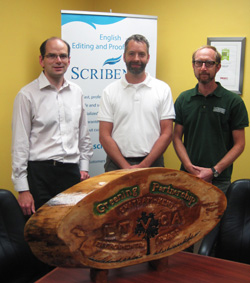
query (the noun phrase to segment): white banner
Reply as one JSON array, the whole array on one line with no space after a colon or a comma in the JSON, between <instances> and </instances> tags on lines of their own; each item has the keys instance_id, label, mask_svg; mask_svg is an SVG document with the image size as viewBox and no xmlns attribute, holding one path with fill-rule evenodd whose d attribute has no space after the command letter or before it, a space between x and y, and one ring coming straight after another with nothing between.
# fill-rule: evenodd
<instances>
[{"instance_id":1,"label":"white banner","mask_svg":"<svg viewBox=\"0 0 250 283\"><path fill-rule=\"evenodd\" d=\"M97 117L99 106L99 102L103 89L113 81L121 78L126 72L126 67L123 60L124 44L127 38L134 34L142 34L147 38L150 44L150 60L146 69L152 76L156 75L157 25L157 17L151 16L146 16L105 13L99 13L72 11L61 11L62 33L62 38L70 44L71 50L71 63L65 77L69 80L79 85L83 90L88 120L89 129L94 150L94 154L90 163L90 176L98 175L104 172L104 166L106 155L99 141L99 124Z\"/></svg>"}]
</instances>

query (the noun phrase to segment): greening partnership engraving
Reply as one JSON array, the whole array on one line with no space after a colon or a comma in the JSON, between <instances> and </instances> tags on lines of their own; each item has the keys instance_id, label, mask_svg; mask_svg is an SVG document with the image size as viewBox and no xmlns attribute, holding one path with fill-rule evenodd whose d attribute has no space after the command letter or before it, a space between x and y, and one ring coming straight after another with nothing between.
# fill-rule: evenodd
<instances>
[{"instance_id":1,"label":"greening partnership engraving","mask_svg":"<svg viewBox=\"0 0 250 283\"><path fill-rule=\"evenodd\" d=\"M121 189L120 191L109 198L100 202L94 203L94 213L97 215L102 215L108 212L112 209L124 202L131 199L138 197L140 193L140 189L138 185L137 186L133 186ZM189 191L174 188L172 185L173 184L165 185L155 181L151 181L149 192L155 195L164 195L173 197L184 201L185 204L189 207L194 206L198 201L197 196Z\"/></svg>"},{"instance_id":2,"label":"greening partnership engraving","mask_svg":"<svg viewBox=\"0 0 250 283\"><path fill-rule=\"evenodd\" d=\"M178 189L174 188L171 184L167 185L163 185L158 182L153 181L150 185L150 192L153 194L162 194L177 198L183 200L188 207L191 207L195 205L198 201L198 200L197 196L189 191Z\"/></svg>"}]
</instances>

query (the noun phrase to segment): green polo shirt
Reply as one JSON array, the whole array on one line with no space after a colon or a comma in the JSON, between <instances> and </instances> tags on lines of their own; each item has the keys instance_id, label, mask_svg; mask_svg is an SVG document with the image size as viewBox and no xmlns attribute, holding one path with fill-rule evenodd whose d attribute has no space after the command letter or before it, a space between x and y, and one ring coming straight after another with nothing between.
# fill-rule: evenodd
<instances>
[{"instance_id":1,"label":"green polo shirt","mask_svg":"<svg viewBox=\"0 0 250 283\"><path fill-rule=\"evenodd\" d=\"M218 86L215 91L206 97L198 92L198 83L195 88L185 91L178 97L175 103L176 118L175 122L183 126L184 132L184 144L192 164L203 167L211 168L217 164L233 146L232 130L241 129L249 125L247 110L243 101L239 95L227 90L218 83ZM232 172L233 166L231 165L221 173L217 179L223 181L230 180ZM180 170L184 170L183 164Z\"/></svg>"}]
</instances>

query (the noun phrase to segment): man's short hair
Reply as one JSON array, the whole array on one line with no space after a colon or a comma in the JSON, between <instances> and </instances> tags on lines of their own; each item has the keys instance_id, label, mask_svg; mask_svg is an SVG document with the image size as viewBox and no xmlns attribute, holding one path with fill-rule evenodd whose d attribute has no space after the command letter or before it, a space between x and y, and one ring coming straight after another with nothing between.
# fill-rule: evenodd
<instances>
[{"instance_id":1,"label":"man's short hair","mask_svg":"<svg viewBox=\"0 0 250 283\"><path fill-rule=\"evenodd\" d=\"M219 65L221 62L221 55L214 46L209 45L206 45L202 46L195 51L192 56L192 62L196 61L195 60L195 57L197 52L203 49L213 49L211 50L215 51L215 63L216 61Z\"/></svg>"},{"instance_id":2,"label":"man's short hair","mask_svg":"<svg viewBox=\"0 0 250 283\"><path fill-rule=\"evenodd\" d=\"M43 59L46 53L46 45L48 41L56 39L60 40L66 44L68 51L68 57L70 57L70 45L64 40L58 37L52 37L48 39L43 42L40 47L40 53Z\"/></svg>"},{"instance_id":3,"label":"man's short hair","mask_svg":"<svg viewBox=\"0 0 250 283\"><path fill-rule=\"evenodd\" d=\"M127 39L125 42L125 48L124 53L126 53L128 44L131 40L133 40L137 42L142 42L146 44L147 48L147 52L149 55L149 43L147 39L142 35L138 34L135 34L133 35L128 38Z\"/></svg>"}]
</instances>

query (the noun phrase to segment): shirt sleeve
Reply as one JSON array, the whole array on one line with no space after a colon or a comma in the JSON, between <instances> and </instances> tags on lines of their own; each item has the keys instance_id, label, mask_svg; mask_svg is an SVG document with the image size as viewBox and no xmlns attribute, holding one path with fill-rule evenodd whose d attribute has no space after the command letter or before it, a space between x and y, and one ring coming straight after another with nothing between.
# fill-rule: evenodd
<instances>
[{"instance_id":1,"label":"shirt sleeve","mask_svg":"<svg viewBox=\"0 0 250 283\"><path fill-rule=\"evenodd\" d=\"M241 98L240 101L240 102L235 105L232 109L231 120L231 126L232 130L241 129L249 126L249 122L247 110L244 102Z\"/></svg>"},{"instance_id":2,"label":"shirt sleeve","mask_svg":"<svg viewBox=\"0 0 250 283\"><path fill-rule=\"evenodd\" d=\"M98 115L98 120L101 121L109 122L113 123L114 121L111 104L109 98L108 92L108 88L105 88L103 92L101 97L99 110Z\"/></svg>"},{"instance_id":3,"label":"shirt sleeve","mask_svg":"<svg viewBox=\"0 0 250 283\"><path fill-rule=\"evenodd\" d=\"M176 100L174 105L175 109L175 115L176 115L175 119L175 123L182 125L183 125L183 120L181 106L181 96L179 96Z\"/></svg>"},{"instance_id":4,"label":"shirt sleeve","mask_svg":"<svg viewBox=\"0 0 250 283\"><path fill-rule=\"evenodd\" d=\"M82 110L79 128L79 143L80 159L79 163L80 171L89 171L89 163L91 158L93 154L93 148L89 132L88 127L88 123L87 118L86 111L84 107L84 103L82 100Z\"/></svg>"},{"instance_id":5,"label":"shirt sleeve","mask_svg":"<svg viewBox=\"0 0 250 283\"><path fill-rule=\"evenodd\" d=\"M27 179L27 167L29 155L29 139L31 128L31 113L30 102L23 93L19 92L17 96L14 103L12 125L12 146L11 150L12 156L12 180L16 191L24 191L29 190L29 187Z\"/></svg>"},{"instance_id":6,"label":"shirt sleeve","mask_svg":"<svg viewBox=\"0 0 250 283\"><path fill-rule=\"evenodd\" d=\"M162 107L162 111L161 120L168 119L175 119L175 111L174 106L171 89L170 88L169 86L166 86L164 92L164 97Z\"/></svg>"}]
</instances>

